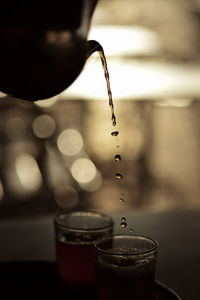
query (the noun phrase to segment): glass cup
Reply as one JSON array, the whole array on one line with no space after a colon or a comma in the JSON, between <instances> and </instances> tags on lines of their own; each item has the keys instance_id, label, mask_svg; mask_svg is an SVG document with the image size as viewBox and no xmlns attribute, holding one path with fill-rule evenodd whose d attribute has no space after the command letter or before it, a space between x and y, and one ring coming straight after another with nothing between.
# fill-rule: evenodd
<instances>
[{"instance_id":1,"label":"glass cup","mask_svg":"<svg viewBox=\"0 0 200 300\"><path fill-rule=\"evenodd\" d=\"M130 235L114 235L109 239L95 243L94 247L95 253L96 279L98 300L116 300L129 299L129 298L137 300L151 300L153 296L157 250L158 247L157 242L147 237L138 235Z\"/></svg>"},{"instance_id":2,"label":"glass cup","mask_svg":"<svg viewBox=\"0 0 200 300\"><path fill-rule=\"evenodd\" d=\"M56 240L56 251L57 267L58 273L62 287L66 287L68 295L70 292L73 296L85 293L88 295L95 292L95 276L94 253L93 245L95 241L100 241L111 236L113 232L113 222L112 218L102 213L93 211L72 211L68 212L62 212L56 215L54 219Z\"/></svg>"}]
</instances>

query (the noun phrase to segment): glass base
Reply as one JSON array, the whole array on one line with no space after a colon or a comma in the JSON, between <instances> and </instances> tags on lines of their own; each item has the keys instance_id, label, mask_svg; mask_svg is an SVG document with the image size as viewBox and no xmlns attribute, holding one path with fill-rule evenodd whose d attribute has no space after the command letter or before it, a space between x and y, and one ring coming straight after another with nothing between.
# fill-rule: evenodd
<instances>
[{"instance_id":1,"label":"glass base","mask_svg":"<svg viewBox=\"0 0 200 300\"><path fill-rule=\"evenodd\" d=\"M15 262L8 262L0 263L0 278L2 293L6 299L10 299L18 297L22 299L38 299L44 297L47 299L56 299L60 300L65 299L76 299L80 296L83 297L82 291L77 289L73 291L61 285L57 275L56 262L36 261L17 261ZM173 291L160 282L155 282L155 292L153 300L181 300L181 298ZM87 300L96 300L95 291L85 291Z\"/></svg>"}]
</instances>

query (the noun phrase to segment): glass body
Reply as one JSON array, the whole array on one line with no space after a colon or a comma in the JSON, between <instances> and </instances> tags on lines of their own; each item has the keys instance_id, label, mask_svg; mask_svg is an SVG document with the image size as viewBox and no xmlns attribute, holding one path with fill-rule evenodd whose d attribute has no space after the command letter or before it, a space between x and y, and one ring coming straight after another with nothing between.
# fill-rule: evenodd
<instances>
[{"instance_id":1,"label":"glass body","mask_svg":"<svg viewBox=\"0 0 200 300\"><path fill-rule=\"evenodd\" d=\"M129 298L137 300L148 300L152 299L153 295L157 249L157 242L147 237L136 235L114 235L113 237L102 242L95 243L95 251L96 279L98 298L100 300L106 300L129 299Z\"/></svg>"},{"instance_id":2,"label":"glass body","mask_svg":"<svg viewBox=\"0 0 200 300\"><path fill-rule=\"evenodd\" d=\"M54 217L56 240L56 248L57 266L58 272L62 285L66 287L68 292L70 292L74 295L78 293L89 293L95 290L95 278L94 255L93 248L94 242L102 240L112 235L113 229L113 223L112 218L102 213L91 211L73 211L71 212L66 212L60 213Z\"/></svg>"}]
</instances>

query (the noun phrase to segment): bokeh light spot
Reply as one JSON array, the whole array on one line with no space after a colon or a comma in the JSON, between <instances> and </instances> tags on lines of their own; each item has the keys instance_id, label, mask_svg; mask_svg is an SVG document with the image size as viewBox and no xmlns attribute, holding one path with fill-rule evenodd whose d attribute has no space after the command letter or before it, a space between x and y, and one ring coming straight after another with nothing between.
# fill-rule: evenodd
<instances>
[{"instance_id":1,"label":"bokeh light spot","mask_svg":"<svg viewBox=\"0 0 200 300\"><path fill-rule=\"evenodd\" d=\"M71 156L78 154L81 150L83 146L83 140L81 135L77 130L73 129L67 129L63 131L62 131L58 137L57 141L57 145L60 151L61 152L66 155Z\"/></svg>"},{"instance_id":2,"label":"bokeh light spot","mask_svg":"<svg viewBox=\"0 0 200 300\"><path fill-rule=\"evenodd\" d=\"M32 192L37 191L40 187L42 183L42 177L37 163L34 157L31 155L27 153L21 153L17 158L15 162L15 168L20 181L25 190L32 191Z\"/></svg>"},{"instance_id":3,"label":"bokeh light spot","mask_svg":"<svg viewBox=\"0 0 200 300\"><path fill-rule=\"evenodd\" d=\"M56 127L56 123L54 119L50 116L46 114L42 114L35 119L33 123L33 131L36 136L40 138L47 138L51 136L52 136L55 131Z\"/></svg>"},{"instance_id":4,"label":"bokeh light spot","mask_svg":"<svg viewBox=\"0 0 200 300\"><path fill-rule=\"evenodd\" d=\"M75 160L71 167L71 172L73 177L77 182L82 183L87 183L93 180L96 174L96 168L92 161L86 158L81 158L76 160Z\"/></svg>"}]
</instances>

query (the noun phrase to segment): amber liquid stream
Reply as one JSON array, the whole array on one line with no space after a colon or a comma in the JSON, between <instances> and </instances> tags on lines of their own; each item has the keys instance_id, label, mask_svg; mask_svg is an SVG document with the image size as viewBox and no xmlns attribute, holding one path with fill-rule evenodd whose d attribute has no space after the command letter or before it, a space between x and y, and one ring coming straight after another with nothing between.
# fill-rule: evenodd
<instances>
[{"instance_id":1,"label":"amber liquid stream","mask_svg":"<svg viewBox=\"0 0 200 300\"><path fill-rule=\"evenodd\" d=\"M112 125L115 126L116 126L117 122L115 114L114 106L111 89L110 84L109 74L107 64L106 58L104 53L103 49L98 51L102 64L106 81L107 87L108 96L109 104L111 111L111 117ZM121 222L120 224L121 228L126 228L127 226L127 222L125 217L123 217L121 218ZM119 148L119 144L118 139L119 131L115 130L116 131L112 131L111 134L112 136L116 137L117 141L117 148ZM115 162L120 163L122 159L120 154L117 153L114 157ZM124 179L123 178L123 175L120 173L118 171L115 175L115 179L120 180ZM124 193L121 193L120 197L120 201L123 205L125 202ZM133 228L130 228L129 231L132 232L133 232Z\"/></svg>"}]
</instances>

